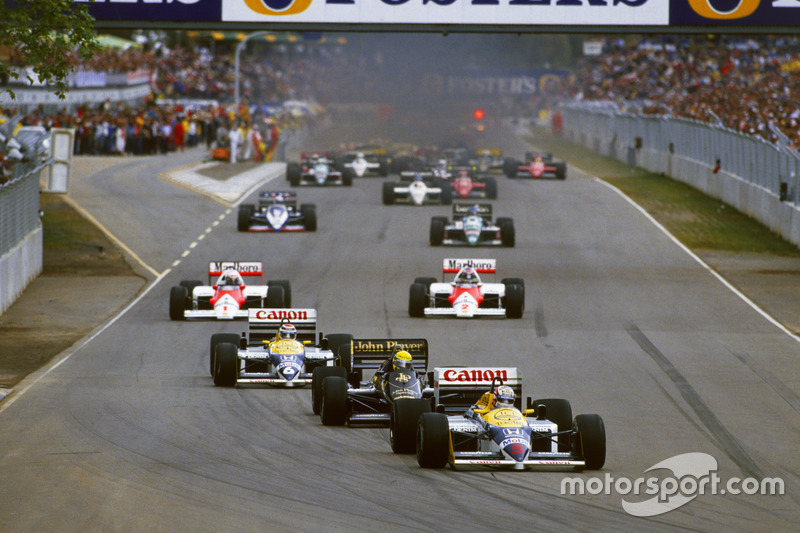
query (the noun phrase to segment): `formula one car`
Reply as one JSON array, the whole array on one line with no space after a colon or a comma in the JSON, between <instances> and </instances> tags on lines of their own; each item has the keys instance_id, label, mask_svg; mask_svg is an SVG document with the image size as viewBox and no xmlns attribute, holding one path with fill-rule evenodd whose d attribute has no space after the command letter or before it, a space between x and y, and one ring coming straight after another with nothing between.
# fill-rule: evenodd
<instances>
[{"instance_id":1,"label":"formula one car","mask_svg":"<svg viewBox=\"0 0 800 533\"><path fill-rule=\"evenodd\" d=\"M606 452L606 440L603 419L597 414L581 414L573 418L570 403L563 399L526 400L527 408L521 411L522 377L516 368L473 367L444 367L434 369L434 397L436 412L421 413L416 434L416 451L419 466L427 468L441 468L448 464L454 469L458 466L495 467L521 470L533 467L578 470L603 468Z\"/></svg>"},{"instance_id":2,"label":"formula one car","mask_svg":"<svg viewBox=\"0 0 800 533\"><path fill-rule=\"evenodd\" d=\"M317 227L316 204L301 204L298 209L297 202L297 194L291 191L264 191L259 194L258 206L251 204L243 204L239 206L237 225L239 231L269 232L286 231L315 231Z\"/></svg>"},{"instance_id":3,"label":"formula one car","mask_svg":"<svg viewBox=\"0 0 800 533\"><path fill-rule=\"evenodd\" d=\"M490 176L478 177L475 172L476 167L452 167L452 172L450 182L451 187L456 195L461 198L478 198L497 199L497 184L495 178Z\"/></svg>"},{"instance_id":4,"label":"formula one car","mask_svg":"<svg viewBox=\"0 0 800 533\"><path fill-rule=\"evenodd\" d=\"M266 286L263 282L263 262L216 261L209 263L208 286L197 280L182 280L179 286L171 287L169 311L171 320L182 320L188 318L206 318L229 319L248 317L248 309L268 306L278 308L291 306L291 288L289 280L270 280ZM259 285L245 285L243 277L257 277L260 281ZM217 278L216 282L212 284L213 278Z\"/></svg>"},{"instance_id":5,"label":"formula one car","mask_svg":"<svg viewBox=\"0 0 800 533\"><path fill-rule=\"evenodd\" d=\"M332 366L336 359L335 352L341 344L349 342L352 336L347 334L336 334L323 337L317 331L317 315L315 309L280 309L262 308L248 310L248 332L240 335L225 333L211 335L210 370L216 386L265 386L292 388L311 384L312 371L321 366Z\"/></svg>"},{"instance_id":6,"label":"formula one car","mask_svg":"<svg viewBox=\"0 0 800 533\"><path fill-rule=\"evenodd\" d=\"M430 411L433 391L427 384L428 344L426 339L353 339L351 345L341 344L339 350L339 361L343 364L345 376L335 374L336 370L325 368L315 370L312 388L312 409L319 414L323 425L378 425L390 427L390 439L394 448L410 454L413 450L413 438L395 442L394 436L397 432L412 435L420 413ZM364 371L375 371L370 380L364 380Z\"/></svg>"},{"instance_id":7,"label":"formula one car","mask_svg":"<svg viewBox=\"0 0 800 533\"><path fill-rule=\"evenodd\" d=\"M319 185L317 186L335 185L352 186L352 174L348 173L344 173L334 168L333 164L333 160L329 159L327 153L315 153L310 152L301 154L301 163L292 162L287 165L287 179L292 186Z\"/></svg>"},{"instance_id":8,"label":"formula one car","mask_svg":"<svg viewBox=\"0 0 800 533\"><path fill-rule=\"evenodd\" d=\"M443 280L445 274L456 273L453 282L436 282L436 278L416 277L409 289L409 317L452 316L460 318L486 317L509 318L521 318L524 310L524 281L520 278L503 278L500 283L482 283L479 274L496 273L496 259L456 259L446 258L443 262Z\"/></svg>"},{"instance_id":9,"label":"formula one car","mask_svg":"<svg viewBox=\"0 0 800 533\"><path fill-rule=\"evenodd\" d=\"M344 172L349 172L356 177L363 177L369 175L388 176L389 170L389 163L386 155L380 155L374 152L359 151L348 152L337 158L337 166Z\"/></svg>"},{"instance_id":10,"label":"formula one car","mask_svg":"<svg viewBox=\"0 0 800 533\"><path fill-rule=\"evenodd\" d=\"M525 162L521 163L512 159L507 159L504 165L504 172L509 178L524 177L528 177L537 179L547 177L554 178L562 180L566 179L566 163L562 162L555 162L551 154L538 152L527 152L525 155Z\"/></svg>"},{"instance_id":11,"label":"formula one car","mask_svg":"<svg viewBox=\"0 0 800 533\"><path fill-rule=\"evenodd\" d=\"M430 245L435 246L444 245L493 246L513 247L515 243L515 231L512 218L506 217L500 217L492 222L492 204L473 204L455 203L452 209L452 222L445 217L438 216L432 217L430 227Z\"/></svg>"},{"instance_id":12,"label":"formula one car","mask_svg":"<svg viewBox=\"0 0 800 533\"><path fill-rule=\"evenodd\" d=\"M403 172L401 176L402 183L383 182L382 197L384 205L391 205L397 203L405 203L415 205L421 205L429 203L435 203L449 205L452 201L452 193L450 185L447 181L435 178L429 173L413 172L409 173Z\"/></svg>"},{"instance_id":13,"label":"formula one car","mask_svg":"<svg viewBox=\"0 0 800 533\"><path fill-rule=\"evenodd\" d=\"M476 149L474 157L470 160L470 164L476 167L478 171L482 173L497 172L502 172L503 170L505 161L503 157L503 153L501 149Z\"/></svg>"}]
</instances>

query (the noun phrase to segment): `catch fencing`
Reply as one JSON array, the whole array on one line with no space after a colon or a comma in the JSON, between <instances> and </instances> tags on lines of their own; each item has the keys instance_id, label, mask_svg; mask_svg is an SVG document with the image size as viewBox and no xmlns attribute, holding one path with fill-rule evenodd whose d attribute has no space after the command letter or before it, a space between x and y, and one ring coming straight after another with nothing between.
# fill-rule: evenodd
<instances>
[{"instance_id":1,"label":"catch fencing","mask_svg":"<svg viewBox=\"0 0 800 533\"><path fill-rule=\"evenodd\" d=\"M800 154L789 145L789 140L775 130L780 142L772 143L758 136L743 134L722 126L680 118L620 112L615 106L589 103L574 103L562 106L564 134L571 140L604 155L687 183L751 216L793 243L800 245Z\"/></svg>"}]
</instances>

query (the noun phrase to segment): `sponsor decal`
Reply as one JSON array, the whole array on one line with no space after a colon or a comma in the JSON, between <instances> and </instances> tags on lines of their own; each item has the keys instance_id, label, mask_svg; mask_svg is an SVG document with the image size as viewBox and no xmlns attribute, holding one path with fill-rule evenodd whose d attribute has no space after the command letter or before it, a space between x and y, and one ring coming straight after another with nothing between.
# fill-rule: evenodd
<instances>
[{"instance_id":1,"label":"sponsor decal","mask_svg":"<svg viewBox=\"0 0 800 533\"><path fill-rule=\"evenodd\" d=\"M743 18L753 14L758 7L761 0L739 0L737 5L731 9L725 10L718 9L713 5L712 0L688 0L689 4L695 13L705 18L720 20L730 20Z\"/></svg>"},{"instance_id":2,"label":"sponsor decal","mask_svg":"<svg viewBox=\"0 0 800 533\"><path fill-rule=\"evenodd\" d=\"M279 321L282 319L287 319L295 321L300 321L313 320L316 316L315 310L293 309L256 309L250 311L250 318L260 321Z\"/></svg>"},{"instance_id":3,"label":"sponsor decal","mask_svg":"<svg viewBox=\"0 0 800 533\"><path fill-rule=\"evenodd\" d=\"M292 15L301 13L307 9L311 4L312 0L244 0L245 4L255 13L264 15L277 16Z\"/></svg>"},{"instance_id":4,"label":"sponsor decal","mask_svg":"<svg viewBox=\"0 0 800 533\"><path fill-rule=\"evenodd\" d=\"M443 372L442 377L445 382L474 383L490 382L496 377L501 378L504 382L508 380L508 374L507 370L476 369L448 369Z\"/></svg>"},{"instance_id":5,"label":"sponsor decal","mask_svg":"<svg viewBox=\"0 0 800 533\"><path fill-rule=\"evenodd\" d=\"M458 272L462 267L471 266L479 273L496 273L496 259L470 259L446 258L443 262L443 273L449 273Z\"/></svg>"},{"instance_id":6,"label":"sponsor decal","mask_svg":"<svg viewBox=\"0 0 800 533\"><path fill-rule=\"evenodd\" d=\"M352 354L366 354L370 355L379 354L390 354L398 344L403 349L413 355L424 355L427 351L427 342L423 339L406 339L391 340L387 339L371 340L362 340L354 339L352 342Z\"/></svg>"},{"instance_id":7,"label":"sponsor decal","mask_svg":"<svg viewBox=\"0 0 800 533\"><path fill-rule=\"evenodd\" d=\"M209 262L209 276L216 276L221 275L224 270L237 270L242 276L255 275L261 275L263 271L263 262L224 261Z\"/></svg>"}]
</instances>

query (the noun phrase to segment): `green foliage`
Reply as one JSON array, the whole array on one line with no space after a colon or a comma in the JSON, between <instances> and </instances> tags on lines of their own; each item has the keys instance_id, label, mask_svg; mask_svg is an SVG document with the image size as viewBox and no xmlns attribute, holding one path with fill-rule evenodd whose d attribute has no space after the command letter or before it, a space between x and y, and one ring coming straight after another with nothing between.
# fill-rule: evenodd
<instances>
[{"instance_id":1,"label":"green foliage","mask_svg":"<svg viewBox=\"0 0 800 533\"><path fill-rule=\"evenodd\" d=\"M15 55L22 60L25 66L29 66L41 81L47 83L51 90L63 100L67 91L66 78L73 68L70 62L70 55L78 54L88 59L99 49L93 31L94 19L88 14L87 5L75 3L71 0L17 0L13 2L5 1L0 4L0 45L16 51ZM10 69L7 63L0 61L0 79L18 79L19 75ZM2 90L14 95L13 91L4 87ZM30 82L35 81L28 76Z\"/></svg>"}]
</instances>

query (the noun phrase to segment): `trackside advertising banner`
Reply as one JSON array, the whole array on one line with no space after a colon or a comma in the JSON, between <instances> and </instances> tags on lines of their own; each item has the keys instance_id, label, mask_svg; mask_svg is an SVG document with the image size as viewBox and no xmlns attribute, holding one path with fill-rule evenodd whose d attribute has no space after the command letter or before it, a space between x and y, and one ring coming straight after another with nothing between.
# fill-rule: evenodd
<instances>
[{"instance_id":1,"label":"trackside advertising banner","mask_svg":"<svg viewBox=\"0 0 800 533\"><path fill-rule=\"evenodd\" d=\"M99 21L139 21L165 24L189 22L355 24L451 25L520 26L554 25L595 27L600 26L661 26L665 27L732 26L790 27L800 25L800 0L94 0L73 0L87 5L91 15Z\"/></svg>"}]
</instances>

